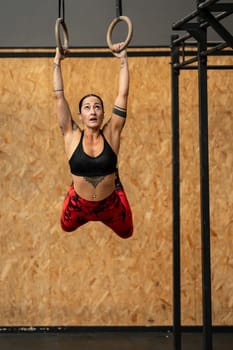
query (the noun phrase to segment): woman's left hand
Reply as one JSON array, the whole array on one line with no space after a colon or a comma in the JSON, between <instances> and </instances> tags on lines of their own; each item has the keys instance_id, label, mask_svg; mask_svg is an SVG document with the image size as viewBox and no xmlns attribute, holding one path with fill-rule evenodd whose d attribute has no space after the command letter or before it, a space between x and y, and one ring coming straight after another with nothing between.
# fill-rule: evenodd
<instances>
[{"instance_id":1,"label":"woman's left hand","mask_svg":"<svg viewBox=\"0 0 233 350\"><path fill-rule=\"evenodd\" d=\"M119 58L122 58L127 56L127 52L126 49L125 49L121 51L120 51L122 46L123 46L124 43L122 42L118 43L117 43L113 45L113 49L112 51L114 55L115 56Z\"/></svg>"}]
</instances>

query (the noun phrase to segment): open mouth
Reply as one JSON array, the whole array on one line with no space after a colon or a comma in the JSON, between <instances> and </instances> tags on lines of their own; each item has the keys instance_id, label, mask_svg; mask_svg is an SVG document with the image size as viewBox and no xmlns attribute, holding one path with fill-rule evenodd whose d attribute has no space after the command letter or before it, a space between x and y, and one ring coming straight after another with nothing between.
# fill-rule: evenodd
<instances>
[{"instance_id":1,"label":"open mouth","mask_svg":"<svg viewBox=\"0 0 233 350\"><path fill-rule=\"evenodd\" d=\"M97 121L97 118L96 117L92 117L91 116L90 121Z\"/></svg>"}]
</instances>

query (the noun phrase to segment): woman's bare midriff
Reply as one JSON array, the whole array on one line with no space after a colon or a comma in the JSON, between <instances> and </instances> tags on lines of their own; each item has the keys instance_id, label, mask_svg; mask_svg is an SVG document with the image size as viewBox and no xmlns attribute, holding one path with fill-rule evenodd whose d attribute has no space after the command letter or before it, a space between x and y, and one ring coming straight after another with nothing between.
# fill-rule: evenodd
<instances>
[{"instance_id":1,"label":"woman's bare midriff","mask_svg":"<svg viewBox=\"0 0 233 350\"><path fill-rule=\"evenodd\" d=\"M96 187L95 187L83 177L81 176L72 175L74 186L74 188L77 194L81 197L89 201L98 201L102 200L106 198L113 193L113 192L115 188L115 173L109 175L107 175L100 181Z\"/></svg>"}]
</instances>

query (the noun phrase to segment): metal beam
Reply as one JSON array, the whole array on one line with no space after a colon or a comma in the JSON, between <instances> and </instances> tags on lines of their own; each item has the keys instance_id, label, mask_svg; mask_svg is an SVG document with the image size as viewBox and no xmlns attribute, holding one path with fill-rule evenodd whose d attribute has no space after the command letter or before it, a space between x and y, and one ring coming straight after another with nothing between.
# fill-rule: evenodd
<instances>
[{"instance_id":1,"label":"metal beam","mask_svg":"<svg viewBox=\"0 0 233 350\"><path fill-rule=\"evenodd\" d=\"M213 4L214 4L220 0L209 0L199 3L198 7L197 5L198 9L202 9L210 6Z\"/></svg>"},{"instance_id":2,"label":"metal beam","mask_svg":"<svg viewBox=\"0 0 233 350\"><path fill-rule=\"evenodd\" d=\"M181 350L182 345L181 340L181 280L180 273L181 275L180 262L180 158L179 135L179 69L175 69L175 64L179 62L179 47L172 44L171 59L172 59L171 70L172 80L171 78L172 87L171 85L172 93L172 203L173 225L173 350ZM172 36L172 43L175 39L178 36Z\"/></svg>"},{"instance_id":3,"label":"metal beam","mask_svg":"<svg viewBox=\"0 0 233 350\"><path fill-rule=\"evenodd\" d=\"M220 22L216 20L216 18L206 9L204 9L200 11L200 16L209 23L214 30L221 36L223 40L227 42L229 46L231 46L233 49L233 37L225 28Z\"/></svg>"},{"instance_id":4,"label":"metal beam","mask_svg":"<svg viewBox=\"0 0 233 350\"><path fill-rule=\"evenodd\" d=\"M220 4L215 4L209 7L209 10L212 12L225 12L230 14L231 12L232 14L233 4L233 3L218 3Z\"/></svg>"},{"instance_id":5,"label":"metal beam","mask_svg":"<svg viewBox=\"0 0 233 350\"><path fill-rule=\"evenodd\" d=\"M199 107L199 141L200 163L200 196L201 218L201 230L202 252L202 300L203 322L204 350L212 350L213 346L212 341L212 331L211 282L211 270L210 247L210 217L209 194L209 165L208 142L208 96L207 73L207 56L201 56L201 53L207 49L207 30L202 28L200 31L200 40L198 43L198 63Z\"/></svg>"},{"instance_id":6,"label":"metal beam","mask_svg":"<svg viewBox=\"0 0 233 350\"><path fill-rule=\"evenodd\" d=\"M197 17L198 13L198 10L196 10L192 12L188 15L184 17L180 20L173 24L172 29L175 30L182 30L182 26L186 23L188 23L188 22L196 17Z\"/></svg>"}]
</instances>

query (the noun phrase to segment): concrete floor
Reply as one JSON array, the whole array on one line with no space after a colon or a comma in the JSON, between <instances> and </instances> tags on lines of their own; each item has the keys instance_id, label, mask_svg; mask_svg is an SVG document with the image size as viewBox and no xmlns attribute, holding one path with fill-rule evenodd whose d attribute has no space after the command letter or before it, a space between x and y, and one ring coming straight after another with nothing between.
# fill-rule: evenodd
<instances>
[{"instance_id":1,"label":"concrete floor","mask_svg":"<svg viewBox=\"0 0 233 350\"><path fill-rule=\"evenodd\" d=\"M76 333L0 333L0 349L3 350L173 350L173 339L171 333L149 332L121 332L85 332L84 334L75 332ZM182 335L182 350L203 350L202 340L203 338L201 333L186 333ZM213 335L213 350L233 350L233 333L217 333Z\"/></svg>"}]
</instances>

